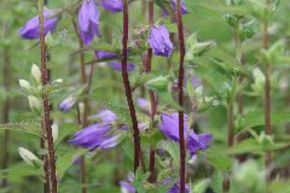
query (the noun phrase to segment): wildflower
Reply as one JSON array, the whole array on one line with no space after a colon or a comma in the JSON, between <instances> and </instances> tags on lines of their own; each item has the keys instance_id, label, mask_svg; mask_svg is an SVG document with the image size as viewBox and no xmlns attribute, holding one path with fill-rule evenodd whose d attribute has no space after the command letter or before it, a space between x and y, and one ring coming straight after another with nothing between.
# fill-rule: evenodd
<instances>
[{"instance_id":1,"label":"wildflower","mask_svg":"<svg viewBox=\"0 0 290 193\"><path fill-rule=\"evenodd\" d=\"M75 105L76 101L75 97L71 96L69 96L63 100L59 105L59 107L60 111L64 112L68 112L70 109L71 108Z\"/></svg>"},{"instance_id":2,"label":"wildflower","mask_svg":"<svg viewBox=\"0 0 290 193\"><path fill-rule=\"evenodd\" d=\"M169 57L171 54L173 50L173 45L170 39L169 33L167 29L164 25L162 25L158 27L153 26L151 29L149 39L148 37L148 42L150 46L153 50L154 54L160 56Z\"/></svg>"},{"instance_id":3,"label":"wildflower","mask_svg":"<svg viewBox=\"0 0 290 193\"><path fill-rule=\"evenodd\" d=\"M122 64L117 62L109 62L108 65L117 71L122 71ZM128 62L127 67L128 72L130 72L134 70L135 68L135 64L131 63L129 63Z\"/></svg>"},{"instance_id":4,"label":"wildflower","mask_svg":"<svg viewBox=\"0 0 290 193\"><path fill-rule=\"evenodd\" d=\"M98 123L96 123L89 126L74 134L74 138L68 142L72 144L85 148L92 150L97 149L95 148L107 149L111 148L117 145L120 135L116 135L110 134L111 128L111 126Z\"/></svg>"},{"instance_id":5,"label":"wildflower","mask_svg":"<svg viewBox=\"0 0 290 193\"><path fill-rule=\"evenodd\" d=\"M115 53L102 50L97 50L99 51L95 51L95 54L98 59L111 59L119 57L117 56L119 55Z\"/></svg>"},{"instance_id":6,"label":"wildflower","mask_svg":"<svg viewBox=\"0 0 290 193\"><path fill-rule=\"evenodd\" d=\"M209 147L209 145L212 140L212 135L207 133L199 134L195 134L195 132L194 131L189 129L188 120L188 116L184 115L184 136L187 141L187 147L191 155L192 156L196 155L196 153L200 150L204 151L205 150ZM161 118L161 123L159 126L160 130L162 131L165 136L176 142L180 141L179 140L179 118L178 113L174 113L170 115L165 113L162 113Z\"/></svg>"},{"instance_id":7,"label":"wildflower","mask_svg":"<svg viewBox=\"0 0 290 193\"><path fill-rule=\"evenodd\" d=\"M83 1L82 5L79 11L79 15L78 18L79 23L80 35L82 40L85 45L89 45L93 39L95 35L98 36L100 36L99 29L99 12L97 8L96 4L94 0L87 0Z\"/></svg>"},{"instance_id":8,"label":"wildflower","mask_svg":"<svg viewBox=\"0 0 290 193\"><path fill-rule=\"evenodd\" d=\"M101 2L100 2L104 9L105 9L114 13L119 12L123 10L123 4L122 0L101 0Z\"/></svg>"},{"instance_id":9,"label":"wildflower","mask_svg":"<svg viewBox=\"0 0 290 193\"><path fill-rule=\"evenodd\" d=\"M68 141L72 144L85 148L92 150L97 149L95 148L105 149L109 149L114 147L119 144L121 135L121 133L114 133L112 128L112 124L116 122L117 117L114 113L109 110L102 110L95 116L100 119L100 122L92 124L78 132L74 134L73 140ZM121 131L123 130L122 126L119 130Z\"/></svg>"},{"instance_id":10,"label":"wildflower","mask_svg":"<svg viewBox=\"0 0 290 193\"><path fill-rule=\"evenodd\" d=\"M39 18L40 17L36 16L31 19L27 21L25 25L19 30L19 34L22 38L27 39L34 39L39 38ZM44 10L43 14L44 16L44 33L45 35L49 32L53 30L55 28L58 21L58 19L55 15L54 17L55 11L51 10Z\"/></svg>"}]
</instances>

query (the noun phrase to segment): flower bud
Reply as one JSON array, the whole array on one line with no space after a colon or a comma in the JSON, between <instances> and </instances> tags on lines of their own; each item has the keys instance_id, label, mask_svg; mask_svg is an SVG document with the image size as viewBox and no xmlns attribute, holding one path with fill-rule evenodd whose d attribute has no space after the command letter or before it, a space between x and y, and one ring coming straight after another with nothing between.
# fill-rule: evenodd
<instances>
[{"instance_id":1,"label":"flower bud","mask_svg":"<svg viewBox=\"0 0 290 193\"><path fill-rule=\"evenodd\" d=\"M19 79L19 83L20 87L26 89L27 90L31 88L31 86L29 82L23 79Z\"/></svg>"},{"instance_id":2,"label":"flower bud","mask_svg":"<svg viewBox=\"0 0 290 193\"><path fill-rule=\"evenodd\" d=\"M58 138L59 130L58 126L55 122L51 125L53 139L54 143Z\"/></svg>"},{"instance_id":3,"label":"flower bud","mask_svg":"<svg viewBox=\"0 0 290 193\"><path fill-rule=\"evenodd\" d=\"M19 147L18 150L20 157L28 164L33 166L40 162L39 158L37 156L27 149L22 147Z\"/></svg>"},{"instance_id":4,"label":"flower bud","mask_svg":"<svg viewBox=\"0 0 290 193\"><path fill-rule=\"evenodd\" d=\"M34 96L30 95L31 96L28 96L29 105L31 110L39 110L41 107L41 103L39 99Z\"/></svg>"},{"instance_id":5,"label":"flower bud","mask_svg":"<svg viewBox=\"0 0 290 193\"><path fill-rule=\"evenodd\" d=\"M31 70L31 74L35 81L39 84L41 84L41 72L38 66L39 65L33 64Z\"/></svg>"}]
</instances>

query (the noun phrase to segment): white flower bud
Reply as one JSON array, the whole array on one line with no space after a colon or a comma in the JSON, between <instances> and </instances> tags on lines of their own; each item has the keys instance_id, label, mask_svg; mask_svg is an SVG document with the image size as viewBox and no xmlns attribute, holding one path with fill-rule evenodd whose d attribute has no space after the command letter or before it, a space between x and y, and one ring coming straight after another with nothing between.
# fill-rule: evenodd
<instances>
[{"instance_id":1,"label":"white flower bud","mask_svg":"<svg viewBox=\"0 0 290 193\"><path fill-rule=\"evenodd\" d=\"M41 107L41 103L39 99L34 96L30 95L31 96L28 96L29 105L31 110L39 110Z\"/></svg>"},{"instance_id":2,"label":"white flower bud","mask_svg":"<svg viewBox=\"0 0 290 193\"><path fill-rule=\"evenodd\" d=\"M53 139L54 143L56 141L58 137L58 132L59 134L58 130L59 132L58 125L54 122L51 126Z\"/></svg>"},{"instance_id":3,"label":"white flower bud","mask_svg":"<svg viewBox=\"0 0 290 193\"><path fill-rule=\"evenodd\" d=\"M19 79L19 83L20 87L21 87L28 90L29 88L30 90L31 86L29 82L23 79Z\"/></svg>"},{"instance_id":4,"label":"white flower bud","mask_svg":"<svg viewBox=\"0 0 290 193\"><path fill-rule=\"evenodd\" d=\"M35 164L40 162L39 158L37 156L27 149L22 147L19 147L18 150L20 156L27 164L31 165L35 165Z\"/></svg>"},{"instance_id":5,"label":"white flower bud","mask_svg":"<svg viewBox=\"0 0 290 193\"><path fill-rule=\"evenodd\" d=\"M39 65L33 64L31 70L31 74L35 81L39 84L41 84L41 72L38 66Z\"/></svg>"},{"instance_id":6,"label":"white flower bud","mask_svg":"<svg viewBox=\"0 0 290 193\"><path fill-rule=\"evenodd\" d=\"M55 83L63 83L63 79L59 78L59 79L54 80Z\"/></svg>"}]
</instances>

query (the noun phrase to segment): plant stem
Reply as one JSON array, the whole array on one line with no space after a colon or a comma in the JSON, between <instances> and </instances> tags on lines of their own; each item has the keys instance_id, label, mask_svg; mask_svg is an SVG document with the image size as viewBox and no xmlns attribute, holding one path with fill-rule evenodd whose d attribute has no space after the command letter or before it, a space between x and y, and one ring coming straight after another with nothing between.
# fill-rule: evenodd
<instances>
[{"instance_id":1,"label":"plant stem","mask_svg":"<svg viewBox=\"0 0 290 193\"><path fill-rule=\"evenodd\" d=\"M40 37L41 59L41 67L42 83L43 89L42 89L43 111L43 126L45 127L47 140L48 154L48 166L50 178L51 192L53 193L57 193L57 178L56 174L55 157L55 156L52 133L50 116L51 104L50 106L49 98L47 92L44 87L49 83L49 75L47 70L46 61L46 48L45 41L44 26L43 5L43 0L39 0L38 2L39 14L39 31Z\"/></svg>"},{"instance_id":2,"label":"plant stem","mask_svg":"<svg viewBox=\"0 0 290 193\"><path fill-rule=\"evenodd\" d=\"M155 182L156 179L155 174L155 149L153 145L150 145L149 165L149 169L150 175L148 179L149 182L151 183ZM151 89L149 92L150 97L151 109L150 115L151 117L151 127L154 128L154 118L156 113L157 107L156 95L155 94ZM154 23L154 0L149 0L148 9L148 19L150 27L153 27ZM147 51L147 58L145 62L145 66L144 67L145 73L149 73L151 72L152 54L152 48L149 48Z\"/></svg>"},{"instance_id":3,"label":"plant stem","mask_svg":"<svg viewBox=\"0 0 290 193\"><path fill-rule=\"evenodd\" d=\"M121 62L122 64L122 74L123 82L125 89L127 100L132 121L133 127L134 147L134 174L139 166L140 154L140 139L138 125L135 109L133 101L132 96L128 74L127 67L127 62L128 56L127 56L128 36L128 28L129 24L128 11L128 0L123 0L123 30L122 45L123 43L122 58Z\"/></svg>"},{"instance_id":4,"label":"plant stem","mask_svg":"<svg viewBox=\"0 0 290 193\"><path fill-rule=\"evenodd\" d=\"M87 78L86 73L86 66L84 60L84 52L80 53L80 76L82 84L86 86L86 88L84 92L83 100L84 106L83 114L79 116L81 116L80 121L81 127L84 128L88 125L88 119L87 121L88 115L88 101L89 87ZM82 186L82 193L87 193L87 189L86 182L87 184L86 173L86 166L85 157L83 156L81 156L80 161L80 171L81 169L80 175ZM77 25L77 24L73 18L72 20L73 26L76 34L78 38L79 43L79 47L80 49L84 49L84 45L81 38ZM95 65L91 64L91 72L90 74L92 78L93 74L92 76L93 71Z\"/></svg>"},{"instance_id":5,"label":"plant stem","mask_svg":"<svg viewBox=\"0 0 290 193\"><path fill-rule=\"evenodd\" d=\"M3 71L4 83L4 87L7 94L4 105L3 110L3 123L8 123L10 118L10 108L11 110L10 98L9 94L11 85L11 78L12 80L11 74L12 76L11 69L10 46L5 46L3 51L4 65ZM2 165L1 169L3 170L7 169L9 161L9 150L8 152L10 134L9 130L5 130L4 132L3 147L3 156ZM4 37L3 39L7 38L8 34L8 23L4 21L3 27ZM8 183L8 182L6 178L4 178L1 185L3 188L7 187Z\"/></svg>"},{"instance_id":6,"label":"plant stem","mask_svg":"<svg viewBox=\"0 0 290 193\"><path fill-rule=\"evenodd\" d=\"M179 170L180 176L180 193L185 193L185 180L186 175L185 168L185 164L186 152L185 148L184 129L184 117L183 104L184 106L183 91L184 71L184 67L185 47L184 39L183 24L181 10L181 0L177 0L176 12L177 22L179 41L179 49L180 53L179 64L179 72L178 83L179 97L178 95L179 100L179 104L180 108L182 108L179 112L179 134L180 154L180 172Z\"/></svg>"},{"instance_id":7,"label":"plant stem","mask_svg":"<svg viewBox=\"0 0 290 193\"><path fill-rule=\"evenodd\" d=\"M266 63L265 70L265 78L264 97L264 111L265 129L265 133L268 135L272 135L271 120L271 65L270 63ZM264 18L263 25L263 45L264 49L268 49L269 45L268 23L268 18ZM271 153L272 152L268 151L265 156L265 165L267 169L268 169L271 163ZM271 2L271 0L267 0L267 6L270 6ZM269 181L270 175L266 177Z\"/></svg>"}]
</instances>

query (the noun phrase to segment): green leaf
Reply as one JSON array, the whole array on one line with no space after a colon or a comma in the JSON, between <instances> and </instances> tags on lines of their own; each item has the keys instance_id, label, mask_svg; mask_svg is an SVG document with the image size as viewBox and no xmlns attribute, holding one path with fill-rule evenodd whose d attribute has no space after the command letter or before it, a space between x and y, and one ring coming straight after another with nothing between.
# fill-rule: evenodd
<instances>
[{"instance_id":1,"label":"green leaf","mask_svg":"<svg viewBox=\"0 0 290 193\"><path fill-rule=\"evenodd\" d=\"M0 130L9 130L13 131L24 132L32 134L38 136L40 136L41 127L39 122L33 121L29 122L22 122L12 123L0 124Z\"/></svg>"},{"instance_id":2,"label":"green leaf","mask_svg":"<svg viewBox=\"0 0 290 193\"><path fill-rule=\"evenodd\" d=\"M225 171L229 170L232 166L232 160L226 153L222 148L215 148L211 147L211 148L207 150L206 154L206 158L209 163L216 168L221 171Z\"/></svg>"},{"instance_id":3,"label":"green leaf","mask_svg":"<svg viewBox=\"0 0 290 193\"><path fill-rule=\"evenodd\" d=\"M213 189L215 193L223 193L223 176L221 171L217 170L216 170L212 178L211 186Z\"/></svg>"}]
</instances>

